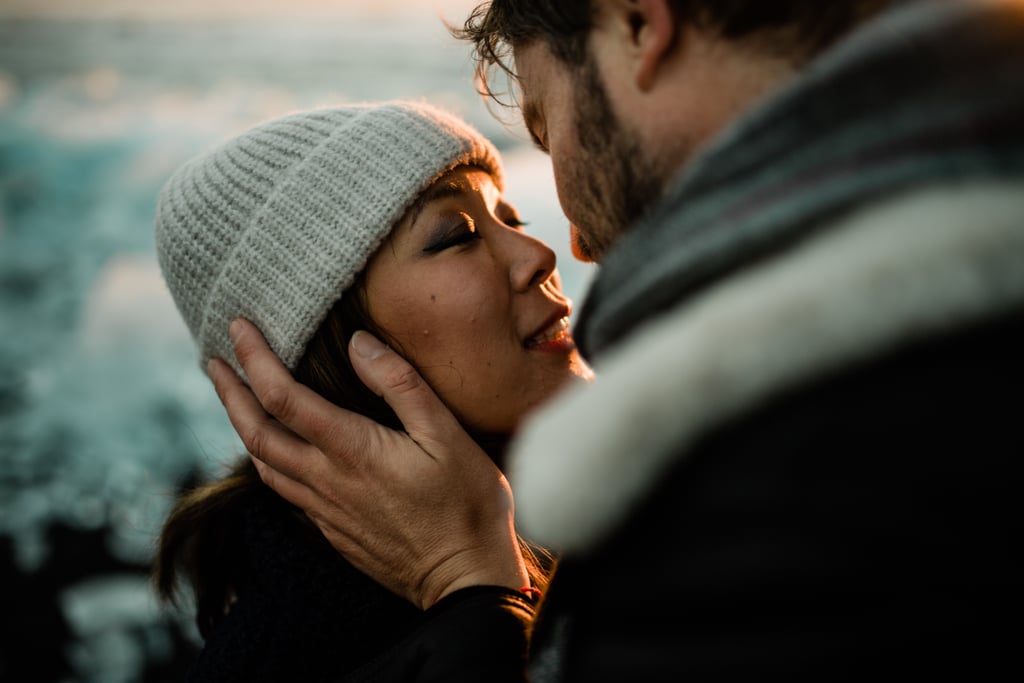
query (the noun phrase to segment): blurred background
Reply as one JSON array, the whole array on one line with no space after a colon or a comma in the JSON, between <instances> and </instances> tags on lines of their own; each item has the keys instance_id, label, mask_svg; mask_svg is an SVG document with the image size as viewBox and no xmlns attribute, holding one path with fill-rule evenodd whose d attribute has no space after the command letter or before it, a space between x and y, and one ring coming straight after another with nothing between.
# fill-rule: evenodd
<instances>
[{"instance_id":1,"label":"blurred background","mask_svg":"<svg viewBox=\"0 0 1024 683\"><path fill-rule=\"evenodd\" d=\"M394 98L424 99L458 112L496 142L508 163L508 195L537 235L556 248L567 292L578 302L592 272L569 255L566 222L557 205L548 159L532 149L513 112L491 111L474 91L469 48L450 37L441 19L461 24L475 0L144 0L1 0L0 5L0 600L0 681L90 681L180 681L199 642L186 604L176 611L156 604L147 574L159 526L181 487L220 473L242 450L197 362L190 341L162 282L153 253L152 222L156 193L172 170L199 151L266 118L317 105Z\"/></svg>"}]
</instances>

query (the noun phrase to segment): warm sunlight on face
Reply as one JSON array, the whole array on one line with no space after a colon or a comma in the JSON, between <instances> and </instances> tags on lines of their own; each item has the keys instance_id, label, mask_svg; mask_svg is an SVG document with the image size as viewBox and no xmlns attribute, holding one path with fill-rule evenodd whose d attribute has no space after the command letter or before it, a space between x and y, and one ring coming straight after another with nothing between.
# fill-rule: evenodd
<instances>
[{"instance_id":1,"label":"warm sunlight on face","mask_svg":"<svg viewBox=\"0 0 1024 683\"><path fill-rule=\"evenodd\" d=\"M490 175L480 169L463 167L448 173L430 187L405 216L370 263L365 274L369 314L414 365L467 428L477 433L510 434L525 414L560 388L569 378L589 375L568 330L571 303L561 290L554 252L544 243L526 234L516 210L502 198Z\"/></svg>"}]
</instances>

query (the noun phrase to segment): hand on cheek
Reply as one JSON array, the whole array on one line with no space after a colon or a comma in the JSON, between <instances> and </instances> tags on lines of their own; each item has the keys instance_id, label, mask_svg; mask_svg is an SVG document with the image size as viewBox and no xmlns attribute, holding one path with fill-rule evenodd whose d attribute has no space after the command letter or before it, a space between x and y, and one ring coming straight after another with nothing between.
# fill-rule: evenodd
<instances>
[{"instance_id":1,"label":"hand on cheek","mask_svg":"<svg viewBox=\"0 0 1024 683\"><path fill-rule=\"evenodd\" d=\"M264 481L283 497L304 510L333 546L360 570L423 609L457 589L473 585L523 586L529 582L514 531L512 494L504 476L462 428L411 365L367 333L356 333L349 353L353 366L366 384L385 398L405 425L407 432L394 432L362 416L340 409L294 380L267 345L257 328L241 321L233 328L236 355L251 383L251 391L223 362L211 362L210 374L232 422L255 461Z\"/></svg>"}]
</instances>

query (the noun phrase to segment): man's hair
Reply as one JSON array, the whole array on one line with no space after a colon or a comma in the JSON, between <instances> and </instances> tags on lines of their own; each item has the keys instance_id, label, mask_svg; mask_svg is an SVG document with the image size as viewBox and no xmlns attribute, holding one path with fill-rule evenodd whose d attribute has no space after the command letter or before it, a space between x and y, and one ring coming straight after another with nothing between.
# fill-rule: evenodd
<instances>
[{"instance_id":1,"label":"man's hair","mask_svg":"<svg viewBox=\"0 0 1024 683\"><path fill-rule=\"evenodd\" d=\"M748 41L755 47L779 54L800 63L813 57L866 19L896 0L669 0L676 21L686 21L728 40ZM569 66L579 66L586 60L587 39L597 10L595 0L494 0L477 6L460 29L452 29L453 34L473 44L476 63L476 79L481 93L499 101L500 93L491 86L491 73L494 68L514 78L511 56L512 46L542 40L556 57Z\"/></svg>"}]
</instances>

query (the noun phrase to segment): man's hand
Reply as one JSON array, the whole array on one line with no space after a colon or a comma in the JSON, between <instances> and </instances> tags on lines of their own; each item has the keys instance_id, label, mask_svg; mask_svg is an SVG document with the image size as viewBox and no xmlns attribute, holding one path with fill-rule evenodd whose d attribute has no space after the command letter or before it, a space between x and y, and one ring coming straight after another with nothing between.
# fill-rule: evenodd
<instances>
[{"instance_id":1,"label":"man's hand","mask_svg":"<svg viewBox=\"0 0 1024 683\"><path fill-rule=\"evenodd\" d=\"M362 381L387 401L408 431L394 432L363 416L339 408L294 380L251 323L236 320L231 329L236 355L250 381L251 391L223 361L213 360L207 369L232 423L255 462L264 482L287 500L304 510L333 546L355 566L391 590L424 609L452 591L472 585L498 585L515 588L529 583L513 527L512 495L506 479L409 363L365 332L355 334L348 354Z\"/></svg>"}]
</instances>

